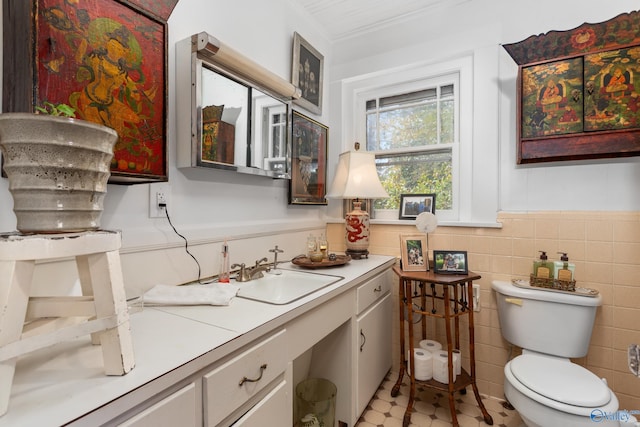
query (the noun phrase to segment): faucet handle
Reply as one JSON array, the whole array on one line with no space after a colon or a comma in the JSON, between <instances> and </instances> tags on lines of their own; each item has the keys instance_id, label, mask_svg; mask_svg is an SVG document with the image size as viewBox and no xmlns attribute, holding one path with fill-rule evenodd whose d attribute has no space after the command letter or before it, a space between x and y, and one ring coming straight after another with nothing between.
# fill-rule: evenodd
<instances>
[{"instance_id":1,"label":"faucet handle","mask_svg":"<svg viewBox=\"0 0 640 427\"><path fill-rule=\"evenodd\" d=\"M263 259L257 260L256 259L255 266L256 267L257 267L263 262L268 262L268 259L265 257L261 258Z\"/></svg>"},{"instance_id":2,"label":"faucet handle","mask_svg":"<svg viewBox=\"0 0 640 427\"><path fill-rule=\"evenodd\" d=\"M239 282L243 282L250 281L251 277L249 273L246 268L245 264L243 263L239 264L235 263L231 265L232 270L233 269L239 267L240 269L237 275L236 276L236 281Z\"/></svg>"},{"instance_id":3,"label":"faucet handle","mask_svg":"<svg viewBox=\"0 0 640 427\"><path fill-rule=\"evenodd\" d=\"M284 253L284 250L279 249L277 244L274 249L270 249L269 252L274 253L274 258L273 265L274 273L279 274L281 274L280 273L277 268L277 264L278 254L280 253Z\"/></svg>"}]
</instances>

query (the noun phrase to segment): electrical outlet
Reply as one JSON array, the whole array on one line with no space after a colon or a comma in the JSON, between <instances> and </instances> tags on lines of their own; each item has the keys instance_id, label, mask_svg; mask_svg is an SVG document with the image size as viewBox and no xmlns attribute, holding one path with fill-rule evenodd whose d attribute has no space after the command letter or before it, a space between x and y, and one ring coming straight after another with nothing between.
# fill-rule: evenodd
<instances>
[{"instance_id":1,"label":"electrical outlet","mask_svg":"<svg viewBox=\"0 0 640 427\"><path fill-rule=\"evenodd\" d=\"M479 284L473 284L473 308L475 312L480 311L480 296L481 288Z\"/></svg>"},{"instance_id":2,"label":"electrical outlet","mask_svg":"<svg viewBox=\"0 0 640 427\"><path fill-rule=\"evenodd\" d=\"M165 182L153 183L149 185L149 218L164 218L166 215L164 209L159 206L162 202L168 208L170 205L170 188L169 184Z\"/></svg>"}]
</instances>

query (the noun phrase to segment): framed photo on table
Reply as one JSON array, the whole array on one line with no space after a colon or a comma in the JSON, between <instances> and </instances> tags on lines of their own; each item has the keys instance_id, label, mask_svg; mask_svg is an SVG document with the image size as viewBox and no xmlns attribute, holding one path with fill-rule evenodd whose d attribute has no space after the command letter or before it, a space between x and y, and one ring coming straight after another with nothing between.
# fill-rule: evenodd
<instances>
[{"instance_id":1,"label":"framed photo on table","mask_svg":"<svg viewBox=\"0 0 640 427\"><path fill-rule=\"evenodd\" d=\"M422 234L417 234L415 235L400 235L401 245L401 254L402 270L407 271L429 271L428 250L426 240L426 235Z\"/></svg>"},{"instance_id":2,"label":"framed photo on table","mask_svg":"<svg viewBox=\"0 0 640 427\"><path fill-rule=\"evenodd\" d=\"M299 34L295 31L293 42L292 79L292 84L301 89L301 97L293 102L315 114L322 114L324 56L312 46Z\"/></svg>"},{"instance_id":3,"label":"framed photo on table","mask_svg":"<svg viewBox=\"0 0 640 427\"><path fill-rule=\"evenodd\" d=\"M289 188L289 204L326 205L326 163L328 140L328 127L294 110L292 116L292 143L291 176Z\"/></svg>"},{"instance_id":4,"label":"framed photo on table","mask_svg":"<svg viewBox=\"0 0 640 427\"><path fill-rule=\"evenodd\" d=\"M438 274L460 274L464 275L468 274L468 266L467 251L460 251L448 250L450 251L433 250L434 262L434 272Z\"/></svg>"},{"instance_id":5,"label":"framed photo on table","mask_svg":"<svg viewBox=\"0 0 640 427\"><path fill-rule=\"evenodd\" d=\"M426 212L435 213L435 206L436 194L401 194L400 199L399 219L415 219L421 213Z\"/></svg>"},{"instance_id":6,"label":"framed photo on table","mask_svg":"<svg viewBox=\"0 0 640 427\"><path fill-rule=\"evenodd\" d=\"M120 137L114 148L110 182L135 183L167 180L167 26L166 19L178 0L162 0L143 7L141 1L110 0L74 2L63 0L5 0L3 9L4 55L12 59L3 63L3 112L34 112L34 108L48 102L54 104L66 104L74 108L77 118L112 127Z\"/></svg>"}]
</instances>

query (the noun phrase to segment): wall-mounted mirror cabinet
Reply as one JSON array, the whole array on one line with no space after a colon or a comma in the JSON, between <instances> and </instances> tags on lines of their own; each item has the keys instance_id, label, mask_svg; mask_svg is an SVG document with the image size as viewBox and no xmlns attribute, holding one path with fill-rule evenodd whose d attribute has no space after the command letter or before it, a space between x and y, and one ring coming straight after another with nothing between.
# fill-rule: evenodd
<instances>
[{"instance_id":1,"label":"wall-mounted mirror cabinet","mask_svg":"<svg viewBox=\"0 0 640 427\"><path fill-rule=\"evenodd\" d=\"M299 95L299 90L293 85L224 45L207 33L199 33L176 44L176 86L178 145L178 167L196 167L225 169L239 172L276 178L290 178L291 99Z\"/></svg>"}]
</instances>

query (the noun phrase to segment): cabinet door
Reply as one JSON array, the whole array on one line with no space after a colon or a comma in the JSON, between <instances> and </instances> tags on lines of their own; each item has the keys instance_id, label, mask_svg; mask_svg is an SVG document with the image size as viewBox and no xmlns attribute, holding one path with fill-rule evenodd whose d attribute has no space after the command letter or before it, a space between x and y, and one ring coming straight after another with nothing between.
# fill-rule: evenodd
<instances>
[{"instance_id":1,"label":"cabinet door","mask_svg":"<svg viewBox=\"0 0 640 427\"><path fill-rule=\"evenodd\" d=\"M377 303L359 317L357 322L359 339L357 343L357 385L356 389L357 415L361 415L392 365L391 328L393 323L391 294L388 294Z\"/></svg>"},{"instance_id":2,"label":"cabinet door","mask_svg":"<svg viewBox=\"0 0 640 427\"><path fill-rule=\"evenodd\" d=\"M159 427L164 426L168 427L179 426L183 427L196 426L196 395L194 383L191 383L133 417L119 425L121 427Z\"/></svg>"},{"instance_id":3,"label":"cabinet door","mask_svg":"<svg viewBox=\"0 0 640 427\"><path fill-rule=\"evenodd\" d=\"M292 426L292 410L288 401L287 394L287 381L282 381L266 396L231 426L236 427L254 427L277 426Z\"/></svg>"}]
</instances>

